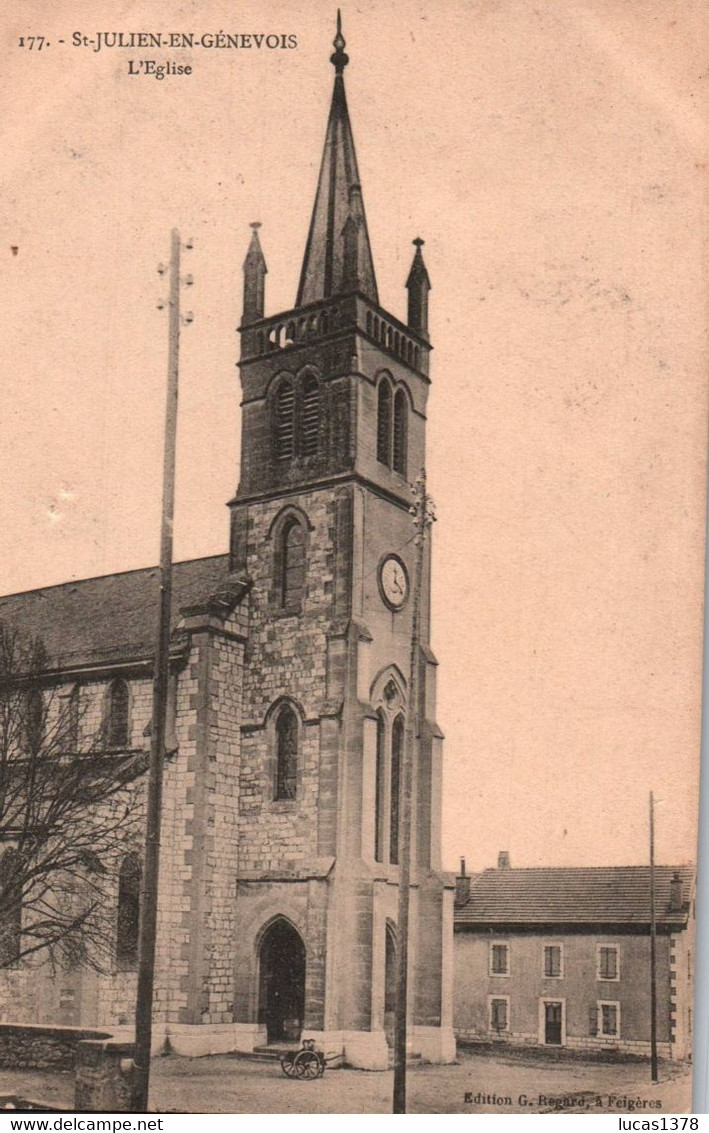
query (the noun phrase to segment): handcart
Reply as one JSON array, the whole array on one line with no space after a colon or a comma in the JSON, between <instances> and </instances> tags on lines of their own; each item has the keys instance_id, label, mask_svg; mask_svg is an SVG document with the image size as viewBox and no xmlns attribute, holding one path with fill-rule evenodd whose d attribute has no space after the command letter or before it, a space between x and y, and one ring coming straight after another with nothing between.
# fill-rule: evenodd
<instances>
[{"instance_id":1,"label":"handcart","mask_svg":"<svg viewBox=\"0 0 709 1133\"><path fill-rule=\"evenodd\" d=\"M295 1051L289 1051L281 1056L280 1061L282 1071L288 1078L311 1080L322 1077L328 1063L336 1060L340 1056L337 1052L328 1056L315 1048L315 1040L303 1040L301 1048Z\"/></svg>"}]
</instances>

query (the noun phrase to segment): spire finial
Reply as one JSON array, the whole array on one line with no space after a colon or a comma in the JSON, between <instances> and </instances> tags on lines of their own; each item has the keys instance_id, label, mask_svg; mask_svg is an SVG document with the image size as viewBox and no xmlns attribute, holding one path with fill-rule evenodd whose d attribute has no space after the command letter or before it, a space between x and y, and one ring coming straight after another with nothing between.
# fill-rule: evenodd
<instances>
[{"instance_id":1,"label":"spire finial","mask_svg":"<svg viewBox=\"0 0 709 1133\"><path fill-rule=\"evenodd\" d=\"M338 7L337 14L336 35L333 44L335 51L331 57L331 61L335 68L338 75L342 73L350 59L344 51L346 42L342 33L341 16L340 10Z\"/></svg>"}]
</instances>

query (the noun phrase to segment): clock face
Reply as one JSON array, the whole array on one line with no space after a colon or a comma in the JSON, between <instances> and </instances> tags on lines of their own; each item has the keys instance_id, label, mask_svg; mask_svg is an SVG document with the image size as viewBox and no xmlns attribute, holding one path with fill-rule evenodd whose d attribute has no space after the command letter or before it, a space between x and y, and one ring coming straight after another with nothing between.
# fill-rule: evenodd
<instances>
[{"instance_id":1,"label":"clock face","mask_svg":"<svg viewBox=\"0 0 709 1133\"><path fill-rule=\"evenodd\" d=\"M389 555L383 561L380 568L380 585L383 598L387 605L394 610L398 610L402 608L408 596L408 578L406 570L401 560L393 555Z\"/></svg>"}]
</instances>

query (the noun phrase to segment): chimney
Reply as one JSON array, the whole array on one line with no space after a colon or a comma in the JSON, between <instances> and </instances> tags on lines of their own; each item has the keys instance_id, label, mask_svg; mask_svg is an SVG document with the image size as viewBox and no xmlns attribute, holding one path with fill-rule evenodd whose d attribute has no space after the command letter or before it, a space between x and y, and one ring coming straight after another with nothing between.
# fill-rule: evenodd
<instances>
[{"instance_id":1,"label":"chimney","mask_svg":"<svg viewBox=\"0 0 709 1133\"><path fill-rule=\"evenodd\" d=\"M498 869L508 869L511 867L510 856L509 851L504 851L498 852Z\"/></svg>"},{"instance_id":2,"label":"chimney","mask_svg":"<svg viewBox=\"0 0 709 1133\"><path fill-rule=\"evenodd\" d=\"M669 911L673 912L677 912L681 911L683 907L682 894L682 881L679 872L675 870L670 882L670 888Z\"/></svg>"},{"instance_id":3,"label":"chimney","mask_svg":"<svg viewBox=\"0 0 709 1133\"><path fill-rule=\"evenodd\" d=\"M466 863L463 856L460 861L460 873L456 878L455 906L461 906L467 904L470 896L470 878L466 873Z\"/></svg>"}]
</instances>

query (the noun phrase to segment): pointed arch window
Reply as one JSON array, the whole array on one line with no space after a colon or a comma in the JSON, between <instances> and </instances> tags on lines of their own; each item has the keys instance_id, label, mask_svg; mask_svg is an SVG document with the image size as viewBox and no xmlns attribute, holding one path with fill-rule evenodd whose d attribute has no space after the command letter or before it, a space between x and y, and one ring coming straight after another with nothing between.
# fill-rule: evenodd
<instances>
[{"instance_id":1,"label":"pointed arch window","mask_svg":"<svg viewBox=\"0 0 709 1133\"><path fill-rule=\"evenodd\" d=\"M294 456L295 396L293 383L288 380L283 380L278 388L275 403L275 437L276 453L279 459L290 459Z\"/></svg>"},{"instance_id":2,"label":"pointed arch window","mask_svg":"<svg viewBox=\"0 0 709 1133\"><path fill-rule=\"evenodd\" d=\"M124 857L119 871L118 890L116 949L116 960L119 970L129 970L135 967L138 960L140 909L140 895L142 876L141 864L136 853L130 853Z\"/></svg>"},{"instance_id":3,"label":"pointed arch window","mask_svg":"<svg viewBox=\"0 0 709 1133\"><path fill-rule=\"evenodd\" d=\"M298 754L298 722L294 709L288 705L284 705L279 711L276 722L276 773L275 796L277 800L296 799Z\"/></svg>"},{"instance_id":4,"label":"pointed arch window","mask_svg":"<svg viewBox=\"0 0 709 1133\"><path fill-rule=\"evenodd\" d=\"M22 890L19 857L15 848L8 848L0 857L0 968L12 965L19 959L21 950L22 910Z\"/></svg>"},{"instance_id":5,"label":"pointed arch window","mask_svg":"<svg viewBox=\"0 0 709 1133\"><path fill-rule=\"evenodd\" d=\"M402 716L397 716L392 727L391 751L390 808L390 852L389 857L392 864L399 864L400 814L400 790L403 755L404 723Z\"/></svg>"},{"instance_id":6,"label":"pointed arch window","mask_svg":"<svg viewBox=\"0 0 709 1133\"><path fill-rule=\"evenodd\" d=\"M407 466L408 420L408 406L406 394L403 389L398 389L394 399L393 461L393 469L402 475L406 476Z\"/></svg>"},{"instance_id":7,"label":"pointed arch window","mask_svg":"<svg viewBox=\"0 0 709 1133\"><path fill-rule=\"evenodd\" d=\"M280 566L279 577L279 592L280 606L285 610L297 611L301 608L305 589L305 541L306 535L304 525L294 517L290 517L285 523L280 534L279 561Z\"/></svg>"},{"instance_id":8,"label":"pointed arch window","mask_svg":"<svg viewBox=\"0 0 709 1133\"><path fill-rule=\"evenodd\" d=\"M42 692L37 686L28 690L25 699L25 732L28 749L32 752L37 752L41 747L44 737L44 700Z\"/></svg>"},{"instance_id":9,"label":"pointed arch window","mask_svg":"<svg viewBox=\"0 0 709 1133\"><path fill-rule=\"evenodd\" d=\"M375 851L374 856L376 861L382 862L384 858L384 780L386 765L386 727L383 715L380 710L377 715L376 750L375 783Z\"/></svg>"},{"instance_id":10,"label":"pointed arch window","mask_svg":"<svg viewBox=\"0 0 709 1133\"><path fill-rule=\"evenodd\" d=\"M75 685L71 690L61 694L60 719L60 732L62 749L67 752L76 752L79 745L79 712L80 708L79 697L79 686Z\"/></svg>"},{"instance_id":11,"label":"pointed arch window","mask_svg":"<svg viewBox=\"0 0 709 1133\"><path fill-rule=\"evenodd\" d=\"M315 454L318 450L320 415L320 392L318 380L313 375L309 375L304 378L301 388L300 421L299 439L300 455L307 456Z\"/></svg>"},{"instance_id":12,"label":"pointed arch window","mask_svg":"<svg viewBox=\"0 0 709 1133\"><path fill-rule=\"evenodd\" d=\"M392 415L392 393L391 386L387 378L382 378L378 388L377 429L377 460L389 467L391 466L391 437Z\"/></svg>"},{"instance_id":13,"label":"pointed arch window","mask_svg":"<svg viewBox=\"0 0 709 1133\"><path fill-rule=\"evenodd\" d=\"M129 743L129 691L127 683L121 679L116 679L109 685L107 697L106 714L106 727L107 745L111 748L126 748Z\"/></svg>"}]
</instances>

